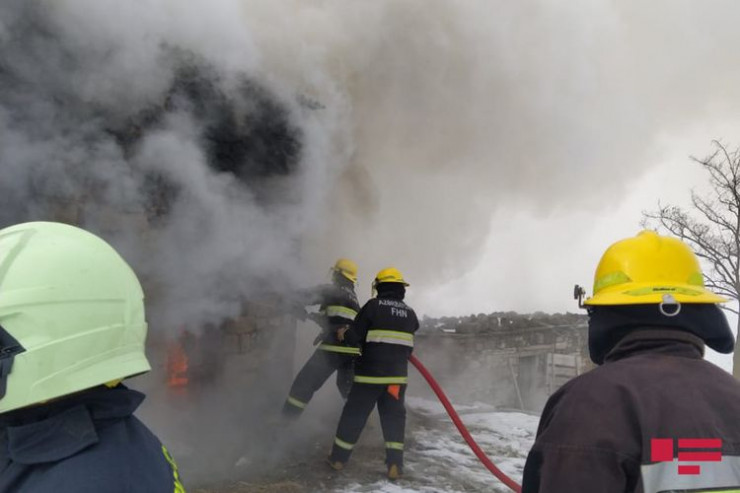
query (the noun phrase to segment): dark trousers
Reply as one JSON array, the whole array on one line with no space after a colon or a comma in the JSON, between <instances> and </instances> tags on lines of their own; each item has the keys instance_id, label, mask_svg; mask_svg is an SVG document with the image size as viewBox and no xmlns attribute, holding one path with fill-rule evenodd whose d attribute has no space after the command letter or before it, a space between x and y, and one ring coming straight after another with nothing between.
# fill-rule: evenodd
<instances>
[{"instance_id":1,"label":"dark trousers","mask_svg":"<svg viewBox=\"0 0 740 493\"><path fill-rule=\"evenodd\" d=\"M380 420L385 443L387 465L395 464L399 466L403 466L403 449L406 411L404 405L406 385L401 385L397 400L388 390L389 385L354 383L342 412L330 458L334 462L347 462L354 446L359 438L370 414L377 403Z\"/></svg>"},{"instance_id":2,"label":"dark trousers","mask_svg":"<svg viewBox=\"0 0 740 493\"><path fill-rule=\"evenodd\" d=\"M326 381L335 371L337 372L336 383L342 397L346 399L349 394L353 379L354 356L346 354L317 349L298 373L292 385L287 399L283 408L283 414L289 416L295 416L299 415L311 399L316 391L321 388Z\"/></svg>"}]
</instances>

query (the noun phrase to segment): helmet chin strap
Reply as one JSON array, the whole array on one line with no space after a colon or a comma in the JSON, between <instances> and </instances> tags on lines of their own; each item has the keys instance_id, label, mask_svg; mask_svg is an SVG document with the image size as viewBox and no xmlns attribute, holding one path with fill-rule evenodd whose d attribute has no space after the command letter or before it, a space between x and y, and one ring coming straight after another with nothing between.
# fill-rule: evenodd
<instances>
[{"instance_id":1,"label":"helmet chin strap","mask_svg":"<svg viewBox=\"0 0 740 493\"><path fill-rule=\"evenodd\" d=\"M23 352L26 350L0 325L0 400L5 396L7 389L7 381L12 368L15 355Z\"/></svg>"},{"instance_id":2,"label":"helmet chin strap","mask_svg":"<svg viewBox=\"0 0 740 493\"><path fill-rule=\"evenodd\" d=\"M681 311L681 304L670 294L664 294L662 302L659 305L659 310L661 314L667 317L673 317L678 315ZM673 311L667 311L665 306L671 306L675 307Z\"/></svg>"}]
</instances>

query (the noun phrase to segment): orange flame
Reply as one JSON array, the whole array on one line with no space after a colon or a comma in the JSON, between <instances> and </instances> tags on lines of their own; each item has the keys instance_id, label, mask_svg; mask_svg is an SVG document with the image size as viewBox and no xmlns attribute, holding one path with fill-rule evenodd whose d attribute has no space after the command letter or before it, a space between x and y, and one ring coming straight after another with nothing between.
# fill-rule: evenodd
<instances>
[{"instance_id":1,"label":"orange flame","mask_svg":"<svg viewBox=\"0 0 740 493\"><path fill-rule=\"evenodd\" d=\"M167 354L167 386L174 389L179 389L187 387L188 383L188 358L186 353L180 340L174 340L169 344Z\"/></svg>"}]
</instances>

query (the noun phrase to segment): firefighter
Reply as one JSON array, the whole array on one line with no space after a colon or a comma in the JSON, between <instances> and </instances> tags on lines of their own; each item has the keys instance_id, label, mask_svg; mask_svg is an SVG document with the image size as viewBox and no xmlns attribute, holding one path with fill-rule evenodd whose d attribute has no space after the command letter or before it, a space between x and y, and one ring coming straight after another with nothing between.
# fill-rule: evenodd
<instances>
[{"instance_id":1,"label":"firefighter","mask_svg":"<svg viewBox=\"0 0 740 493\"><path fill-rule=\"evenodd\" d=\"M120 493L136 491L156 493L184 493L175 463L166 448L133 414L145 397L142 393L129 389L121 383L124 379L151 370L144 351L147 328L142 288L135 274L113 248L100 238L79 228L57 223L33 222L0 229L0 491L7 493Z\"/></svg>"},{"instance_id":2,"label":"firefighter","mask_svg":"<svg viewBox=\"0 0 740 493\"><path fill-rule=\"evenodd\" d=\"M316 339L317 349L296 376L283 407L283 416L291 419L300 415L315 393L336 370L336 385L342 397L346 398L352 383L354 358L361 353L357 344L348 344L344 336L355 318L360 307L355 292L358 268L354 262L344 258L339 258L332 269L332 283L307 290L298 296L301 305L320 305L319 314L314 320L322 326L322 332Z\"/></svg>"},{"instance_id":3,"label":"firefighter","mask_svg":"<svg viewBox=\"0 0 740 493\"><path fill-rule=\"evenodd\" d=\"M363 306L346 338L353 343L359 343L362 355L356 361L354 383L342 412L332 450L327 462L334 470L341 470L347 462L371 412L377 403L385 443L387 472L390 479L397 479L402 475L405 426L405 409L404 402L407 384L408 359L413 349L415 332L420 327L414 310L404 303L405 290L408 285L399 271L392 267L379 271L373 283L373 289L378 294Z\"/></svg>"},{"instance_id":4,"label":"firefighter","mask_svg":"<svg viewBox=\"0 0 740 493\"><path fill-rule=\"evenodd\" d=\"M592 297L585 301L589 319L589 352L597 368L568 382L550 397L543 411L535 442L528 456L523 473L523 493L569 493L576 492L625 493L652 493L674 491L740 491L740 384L728 373L703 359L705 345L721 353L732 353L735 339L718 304L727 301L704 287L703 278L697 258L688 246L677 239L643 230L638 236L616 242L605 251L596 269ZM706 456L687 457L684 453L699 445L704 447L698 451L722 453L721 462L694 462ZM693 468L684 469L686 459ZM712 439L700 442L685 439Z\"/></svg>"}]
</instances>

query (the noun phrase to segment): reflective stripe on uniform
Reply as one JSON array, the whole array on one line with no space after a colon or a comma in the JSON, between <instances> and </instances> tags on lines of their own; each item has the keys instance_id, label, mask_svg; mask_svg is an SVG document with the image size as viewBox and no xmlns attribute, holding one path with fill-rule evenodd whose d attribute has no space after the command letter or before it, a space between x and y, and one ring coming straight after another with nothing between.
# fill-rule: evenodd
<instances>
[{"instance_id":1,"label":"reflective stripe on uniform","mask_svg":"<svg viewBox=\"0 0 740 493\"><path fill-rule=\"evenodd\" d=\"M642 478L645 493L656 493L674 491L683 491L701 493L707 492L716 493L735 493L740 492L740 456L723 456L720 462L701 462L700 469L700 474L679 474L678 467L678 460L674 458L673 462L660 462L641 466ZM686 461L682 461L682 465L686 465Z\"/></svg>"},{"instance_id":2,"label":"reflective stripe on uniform","mask_svg":"<svg viewBox=\"0 0 740 493\"><path fill-rule=\"evenodd\" d=\"M318 347L318 349L326 351L333 352L348 354L360 355L360 349L356 347L341 346L322 343Z\"/></svg>"},{"instance_id":3,"label":"reflective stripe on uniform","mask_svg":"<svg viewBox=\"0 0 740 493\"><path fill-rule=\"evenodd\" d=\"M166 447L162 444L161 449L163 454L166 460L169 464L171 468L173 477L173 493L186 493L185 489L181 482L177 465Z\"/></svg>"},{"instance_id":4,"label":"reflective stripe on uniform","mask_svg":"<svg viewBox=\"0 0 740 493\"><path fill-rule=\"evenodd\" d=\"M289 404L293 406L298 408L303 409L306 407L307 403L299 400L291 396L288 396L287 401Z\"/></svg>"},{"instance_id":5,"label":"reflective stripe on uniform","mask_svg":"<svg viewBox=\"0 0 740 493\"><path fill-rule=\"evenodd\" d=\"M390 376L386 377L366 376L356 375L354 377L354 382L360 383L375 384L407 384L407 377L394 377Z\"/></svg>"},{"instance_id":6,"label":"reflective stripe on uniform","mask_svg":"<svg viewBox=\"0 0 740 493\"><path fill-rule=\"evenodd\" d=\"M339 305L330 305L326 307L324 312L327 317L338 317L353 321L357 315L357 311L347 307Z\"/></svg>"},{"instance_id":7,"label":"reflective stripe on uniform","mask_svg":"<svg viewBox=\"0 0 740 493\"><path fill-rule=\"evenodd\" d=\"M335 442L334 442L337 446L346 450L352 450L354 445L349 443L342 440L337 437L335 437Z\"/></svg>"},{"instance_id":8,"label":"reflective stripe on uniform","mask_svg":"<svg viewBox=\"0 0 740 493\"><path fill-rule=\"evenodd\" d=\"M402 345L414 348L414 336L412 333L397 331L376 329L367 331L366 342L395 344Z\"/></svg>"},{"instance_id":9,"label":"reflective stripe on uniform","mask_svg":"<svg viewBox=\"0 0 740 493\"><path fill-rule=\"evenodd\" d=\"M385 442L385 448L387 449L400 450L404 450L404 446L403 442Z\"/></svg>"}]
</instances>

